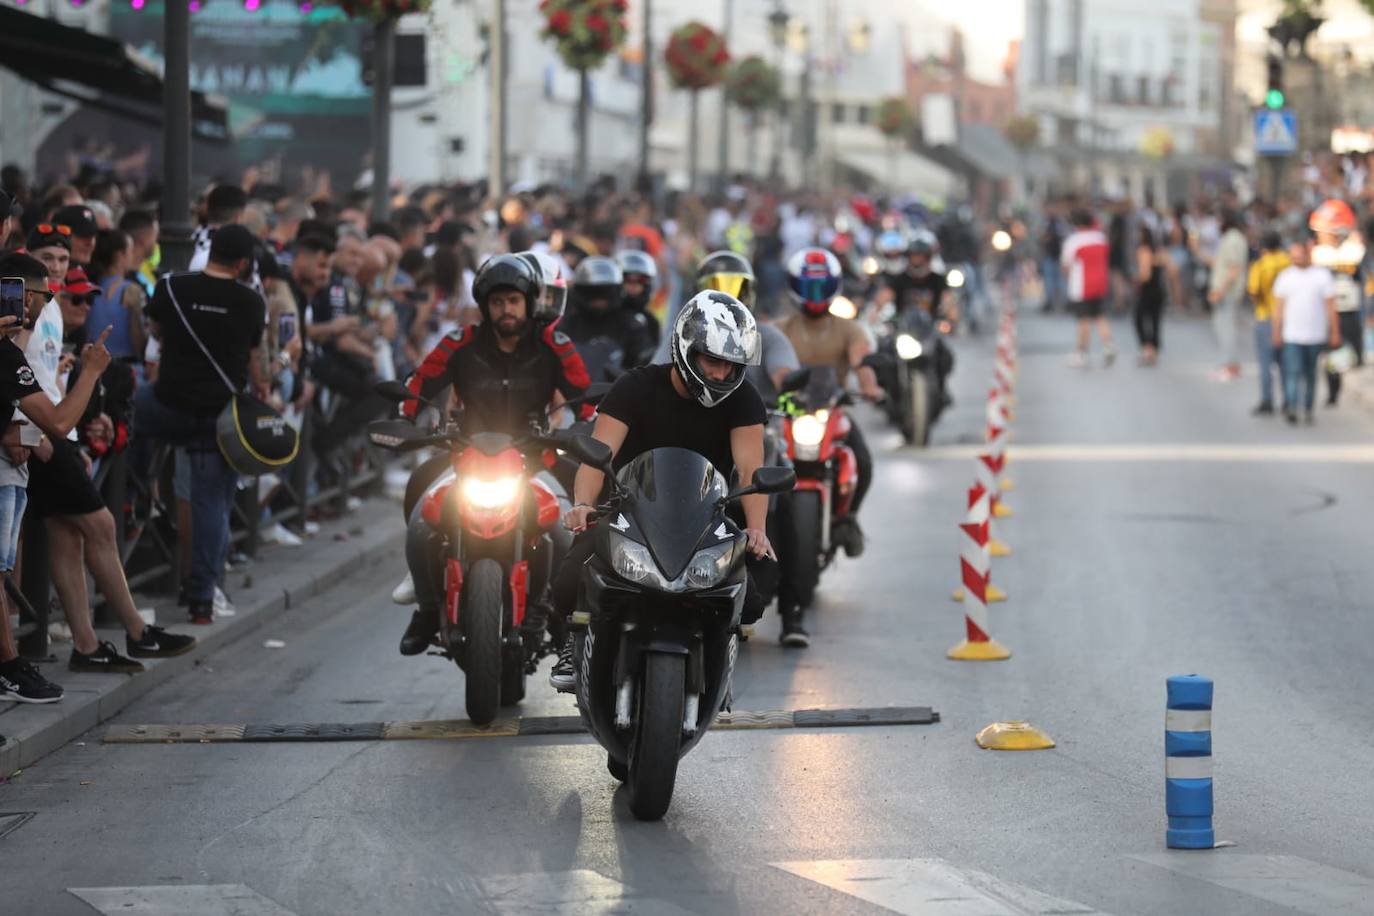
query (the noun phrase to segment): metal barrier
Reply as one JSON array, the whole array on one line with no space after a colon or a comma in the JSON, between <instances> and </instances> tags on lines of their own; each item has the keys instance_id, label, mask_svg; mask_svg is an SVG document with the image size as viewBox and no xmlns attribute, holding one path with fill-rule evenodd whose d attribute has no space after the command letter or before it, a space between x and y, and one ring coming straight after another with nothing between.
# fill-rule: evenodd
<instances>
[{"instance_id":1,"label":"metal barrier","mask_svg":"<svg viewBox=\"0 0 1374 916\"><path fill-rule=\"evenodd\" d=\"M105 456L93 479L115 521L116 537L130 589L177 590L180 586L182 563L174 485L175 452L169 445L158 443L146 481L131 473L125 451ZM349 443L338 482L323 488L312 487L315 458L310 444L312 431L319 418L313 404L302 420L300 453L280 478L268 504L272 520L302 536L311 513L345 514L349 497L375 491L381 483L391 454L371 447L362 432ZM21 655L32 658L47 658L50 590L48 538L45 523L30 514L24 519L21 568L22 588L7 580L7 593L20 612L20 625L16 635ZM264 508L259 491L260 478L252 477L240 490L231 514L231 547L255 558L260 546L260 525ZM97 624L108 622L98 612Z\"/></svg>"}]
</instances>

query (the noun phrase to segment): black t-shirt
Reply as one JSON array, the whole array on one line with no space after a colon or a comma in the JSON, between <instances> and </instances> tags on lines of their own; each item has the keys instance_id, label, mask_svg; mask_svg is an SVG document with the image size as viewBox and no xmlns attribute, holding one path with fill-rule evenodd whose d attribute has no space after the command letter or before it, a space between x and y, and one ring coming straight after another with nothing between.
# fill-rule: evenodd
<instances>
[{"instance_id":1,"label":"black t-shirt","mask_svg":"<svg viewBox=\"0 0 1374 916\"><path fill-rule=\"evenodd\" d=\"M886 282L893 291L898 311L917 306L934 315L938 311L943 293L948 288L945 276L932 270L923 276L914 276L910 272L886 276Z\"/></svg>"},{"instance_id":2,"label":"black t-shirt","mask_svg":"<svg viewBox=\"0 0 1374 916\"><path fill-rule=\"evenodd\" d=\"M187 330L168 293L167 284L171 283L181 310L199 338L238 391L247 383L250 354L262 342L267 310L261 295L235 280L210 277L203 273L187 273L165 278L158 283L148 309L150 319L159 324L161 333L161 360L154 394L166 405L201 416L215 415L230 401L229 390Z\"/></svg>"},{"instance_id":3,"label":"black t-shirt","mask_svg":"<svg viewBox=\"0 0 1374 916\"><path fill-rule=\"evenodd\" d=\"M22 351L8 338L0 339L0 420L0 436L7 431L19 401L28 396L42 391Z\"/></svg>"},{"instance_id":4,"label":"black t-shirt","mask_svg":"<svg viewBox=\"0 0 1374 916\"><path fill-rule=\"evenodd\" d=\"M678 447L692 450L704 456L728 479L735 469L730 437L733 428L765 424L766 412L761 396L747 380L733 393L718 405L707 408L694 399L681 397L672 385L670 365L653 365L630 370L619 378L598 406L599 412L623 421L630 429L614 461L616 471L645 451L663 447Z\"/></svg>"}]
</instances>

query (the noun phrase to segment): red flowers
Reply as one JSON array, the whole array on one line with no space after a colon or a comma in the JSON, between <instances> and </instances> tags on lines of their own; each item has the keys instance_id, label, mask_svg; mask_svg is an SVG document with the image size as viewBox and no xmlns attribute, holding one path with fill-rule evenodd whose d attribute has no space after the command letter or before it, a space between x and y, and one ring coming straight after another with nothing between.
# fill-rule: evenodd
<instances>
[{"instance_id":1,"label":"red flowers","mask_svg":"<svg viewBox=\"0 0 1374 916\"><path fill-rule=\"evenodd\" d=\"M680 87L696 90L713 86L721 82L725 75L724 66L731 59L722 37L708 26L696 21L685 24L673 32L665 52L665 60L674 84Z\"/></svg>"},{"instance_id":2,"label":"red flowers","mask_svg":"<svg viewBox=\"0 0 1374 916\"><path fill-rule=\"evenodd\" d=\"M628 30L623 15L628 7L628 0L542 0L539 9L545 16L544 39L553 41L560 58L572 69L587 70L599 67L606 57L624 42Z\"/></svg>"},{"instance_id":3,"label":"red flowers","mask_svg":"<svg viewBox=\"0 0 1374 916\"><path fill-rule=\"evenodd\" d=\"M548 20L548 25L550 30L561 36L567 35L571 27L572 18L570 13L566 10L560 9L553 13Z\"/></svg>"}]
</instances>

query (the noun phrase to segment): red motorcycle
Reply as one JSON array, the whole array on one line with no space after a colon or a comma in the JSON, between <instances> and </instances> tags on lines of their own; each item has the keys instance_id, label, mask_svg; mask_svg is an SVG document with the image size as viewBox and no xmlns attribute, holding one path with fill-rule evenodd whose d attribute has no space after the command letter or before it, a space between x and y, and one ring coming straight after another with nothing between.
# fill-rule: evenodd
<instances>
[{"instance_id":1,"label":"red motorcycle","mask_svg":"<svg viewBox=\"0 0 1374 916\"><path fill-rule=\"evenodd\" d=\"M796 470L797 482L791 497L792 542L796 551L793 574L798 598L804 608L812 603L821 572L831 564L839 546L831 539L835 523L848 517L858 480L858 466L854 453L845 442L852 424L843 408L853 402L839 383L832 367L811 367L806 384L797 393L787 396L783 431L789 458Z\"/></svg>"},{"instance_id":2,"label":"red motorcycle","mask_svg":"<svg viewBox=\"0 0 1374 916\"><path fill-rule=\"evenodd\" d=\"M554 647L545 637L542 612L527 621L533 603L544 601L544 594L531 594L532 582L549 583L568 543L559 526L567 496L536 474L554 466L562 440L535 429L521 437L489 432L466 435L451 427L430 435L406 421L382 420L368 426L370 442L395 451L411 451L430 446L449 446L453 476L432 486L421 502L421 518L445 540L444 598L436 646L465 672L466 714L476 725L490 724L502 706L514 705L525 697L525 679ZM415 397L402 386L398 392L385 382L377 389L388 396ZM593 401L605 392L600 390L579 400Z\"/></svg>"}]
</instances>

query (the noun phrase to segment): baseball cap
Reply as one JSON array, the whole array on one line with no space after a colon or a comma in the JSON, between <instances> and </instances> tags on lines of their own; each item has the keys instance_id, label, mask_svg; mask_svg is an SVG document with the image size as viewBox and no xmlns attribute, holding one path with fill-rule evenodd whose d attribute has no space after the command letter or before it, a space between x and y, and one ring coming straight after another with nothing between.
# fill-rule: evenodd
<instances>
[{"instance_id":1,"label":"baseball cap","mask_svg":"<svg viewBox=\"0 0 1374 916\"><path fill-rule=\"evenodd\" d=\"M90 281L84 269L80 267L73 267L68 270L65 279L65 284L62 291L67 294L74 295L87 295L101 289Z\"/></svg>"},{"instance_id":2,"label":"baseball cap","mask_svg":"<svg viewBox=\"0 0 1374 916\"><path fill-rule=\"evenodd\" d=\"M47 247L58 246L70 251L71 245L71 230L64 226L60 226L49 223L42 223L35 227L28 236L25 247L30 252Z\"/></svg>"},{"instance_id":3,"label":"baseball cap","mask_svg":"<svg viewBox=\"0 0 1374 916\"><path fill-rule=\"evenodd\" d=\"M74 236L85 238L97 235L98 228L93 211L87 206L83 204L63 206L54 213L51 222L60 226L66 226L70 228Z\"/></svg>"},{"instance_id":4,"label":"baseball cap","mask_svg":"<svg viewBox=\"0 0 1374 916\"><path fill-rule=\"evenodd\" d=\"M212 235L209 255L211 260L223 264L229 264L254 256L256 240L252 233L244 226L237 224L229 224L217 228Z\"/></svg>"}]
</instances>

